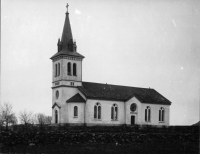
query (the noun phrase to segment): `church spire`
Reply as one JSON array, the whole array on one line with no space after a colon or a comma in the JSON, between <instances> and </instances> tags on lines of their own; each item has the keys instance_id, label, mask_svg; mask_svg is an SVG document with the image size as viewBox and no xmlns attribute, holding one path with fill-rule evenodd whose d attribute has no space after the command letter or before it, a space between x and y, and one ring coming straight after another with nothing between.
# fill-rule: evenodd
<instances>
[{"instance_id":1,"label":"church spire","mask_svg":"<svg viewBox=\"0 0 200 154\"><path fill-rule=\"evenodd\" d=\"M67 7L66 5L67 9L66 16L64 26L61 40L62 46L62 50L69 51L73 51L73 40L71 28L69 19L68 6L69 6L67 3Z\"/></svg>"},{"instance_id":2,"label":"church spire","mask_svg":"<svg viewBox=\"0 0 200 154\"><path fill-rule=\"evenodd\" d=\"M67 3L67 10L65 14L66 14L63 30L61 39L58 39L57 48L58 52L51 57L52 60L56 60L55 59L60 57L60 56L62 57L64 55L72 57L77 57L81 59L82 59L85 57L77 52L77 47L76 43L73 39L72 34L70 23L69 17L68 8L69 5Z\"/></svg>"}]
</instances>

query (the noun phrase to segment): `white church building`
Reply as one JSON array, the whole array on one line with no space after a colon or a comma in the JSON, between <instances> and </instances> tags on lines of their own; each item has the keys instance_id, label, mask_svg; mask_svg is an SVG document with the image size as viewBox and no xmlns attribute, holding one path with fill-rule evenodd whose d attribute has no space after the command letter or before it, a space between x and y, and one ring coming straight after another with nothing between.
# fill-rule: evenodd
<instances>
[{"instance_id":1,"label":"white church building","mask_svg":"<svg viewBox=\"0 0 200 154\"><path fill-rule=\"evenodd\" d=\"M73 40L68 11L67 11L61 40L58 40L58 50L56 54L51 57L53 70L52 77L52 123L56 124L97 125L132 125L136 124L143 125L169 125L170 115L170 108L171 102L155 90L154 89L123 86L106 84L89 82L82 81L82 63L84 56L78 53L76 44Z\"/></svg>"}]
</instances>

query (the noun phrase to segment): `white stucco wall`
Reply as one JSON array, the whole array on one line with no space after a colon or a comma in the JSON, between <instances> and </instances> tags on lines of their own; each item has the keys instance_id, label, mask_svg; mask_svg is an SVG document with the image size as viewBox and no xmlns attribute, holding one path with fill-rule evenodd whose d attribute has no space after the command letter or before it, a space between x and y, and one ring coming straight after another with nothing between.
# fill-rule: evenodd
<instances>
[{"instance_id":1,"label":"white stucco wall","mask_svg":"<svg viewBox=\"0 0 200 154\"><path fill-rule=\"evenodd\" d=\"M81 76L82 71L82 67L81 64L82 66L82 61L78 60L80 61L75 60L63 59L62 67L63 79L67 80L80 81L82 80L82 74ZM71 76L67 74L67 63L70 62L71 64L71 71L73 74L73 64L76 63L77 69L77 76L72 76L71 74Z\"/></svg>"},{"instance_id":2,"label":"white stucco wall","mask_svg":"<svg viewBox=\"0 0 200 154\"><path fill-rule=\"evenodd\" d=\"M52 63L52 78L53 82L56 81L60 80L63 79L61 80L76 81L82 81L82 61L80 60L64 59L60 59L55 61ZM73 64L76 63L77 76L69 75L67 73L67 65L69 61L71 64L71 71L73 75ZM55 68L55 64L57 64L60 63L60 75L55 77L55 73L56 69Z\"/></svg>"},{"instance_id":3,"label":"white stucco wall","mask_svg":"<svg viewBox=\"0 0 200 154\"><path fill-rule=\"evenodd\" d=\"M126 118L125 122L126 121L125 123L127 124L131 124L131 116L133 116L134 114L135 118L135 124L140 124L142 119L141 118L141 102L136 98L134 97L132 98L126 102L125 103L126 114ZM136 106L136 111L132 112L130 109L130 107L132 103L135 103L137 107Z\"/></svg>"},{"instance_id":4,"label":"white stucco wall","mask_svg":"<svg viewBox=\"0 0 200 154\"><path fill-rule=\"evenodd\" d=\"M141 103L138 99L134 97L127 101L128 102L116 101L96 100L88 99L87 98L86 103L66 103L66 99L67 100L73 96L78 93L85 99L86 99L84 95L80 92L79 92L77 88L63 87L59 87L61 88L57 88L53 89L53 102L52 106L55 102L61 107L60 110L57 106L52 110L53 120L51 121L55 122L54 116L55 117L54 113L55 109L57 109L59 114L58 119L59 123L84 123L84 122L88 125L112 125L131 124L131 116L134 115L135 117L135 123L137 124L152 125L169 125L169 121L170 107L169 105L161 105L153 104ZM94 107L97 102L101 104L101 119L94 119ZM113 104L117 104L118 108L118 119L116 120L112 120L111 117L111 108ZM148 105L151 109L151 118L150 122L146 122L145 119L145 110ZM164 122L160 122L159 119L159 110L162 106L165 109ZM130 109L131 103L135 103L137 107L136 111L132 112ZM74 117L74 106L78 106L78 117ZM59 91L60 94L58 99L57 100L55 96L56 90L60 90Z\"/></svg>"},{"instance_id":5,"label":"white stucco wall","mask_svg":"<svg viewBox=\"0 0 200 154\"><path fill-rule=\"evenodd\" d=\"M85 110L85 103L76 102L78 103L72 102L74 103L67 103L68 107L69 122L70 123L78 123L83 124L84 122L85 116L84 112L85 114L84 108ZM78 108L78 116L76 117L74 117L74 107L77 106Z\"/></svg>"},{"instance_id":6,"label":"white stucco wall","mask_svg":"<svg viewBox=\"0 0 200 154\"><path fill-rule=\"evenodd\" d=\"M124 102L116 101L97 100L96 100L89 99L86 101L85 114L85 120L88 126L89 125L117 125L124 124L125 119L124 110ZM101 119L94 119L94 107L97 102L99 102L101 105ZM111 117L111 108L113 104L117 104L118 108L118 119L116 120L112 120Z\"/></svg>"},{"instance_id":7,"label":"white stucco wall","mask_svg":"<svg viewBox=\"0 0 200 154\"><path fill-rule=\"evenodd\" d=\"M82 82L78 81L72 81L62 80L58 80L60 81L56 81L52 83L52 87L55 87L63 85L75 87L78 86L82 86ZM73 84L75 85L71 85L71 82L75 83Z\"/></svg>"},{"instance_id":8,"label":"white stucco wall","mask_svg":"<svg viewBox=\"0 0 200 154\"><path fill-rule=\"evenodd\" d=\"M59 123L67 123L69 122L68 111L68 107L66 101L73 96L78 93L78 89L75 87L57 87L59 88L55 88L51 91L53 91L52 96L52 106L55 102L61 106L61 108L59 109L60 113L59 111L60 120L59 118ZM59 96L57 100L56 96L56 93L57 89L59 92Z\"/></svg>"},{"instance_id":9,"label":"white stucco wall","mask_svg":"<svg viewBox=\"0 0 200 154\"><path fill-rule=\"evenodd\" d=\"M153 125L169 125L169 121L170 107L169 105L151 104L146 103L142 103L135 97L132 98L126 102L125 101L126 107L126 124L131 124L131 115L135 115L136 117L136 124ZM151 109L151 118L149 122L145 121L145 110L148 105ZM163 107L165 111L164 116L164 121L162 122L159 121L159 110L162 106ZM137 105L137 110L135 112L131 112L130 107L130 106L133 102L134 103Z\"/></svg>"},{"instance_id":10,"label":"white stucco wall","mask_svg":"<svg viewBox=\"0 0 200 154\"><path fill-rule=\"evenodd\" d=\"M53 87L52 92L52 106L55 102L60 105L61 108L59 108L59 118L58 122L61 123L69 123L70 121L68 114L68 106L66 102L67 100L73 96L78 93L76 86L81 86L82 84L82 61L75 58L70 57L64 58L52 62L52 87ZM77 76L69 75L67 73L67 63L70 62L71 64L71 71L73 75L73 64L76 63L76 67ZM60 75L55 77L55 64L57 64L60 63ZM52 109L52 122L55 123L55 120L54 109ZM59 93L59 98L57 99L55 94L58 89ZM74 85L72 87L71 85L72 81ZM68 87L63 87L65 86L70 86Z\"/></svg>"},{"instance_id":11,"label":"white stucco wall","mask_svg":"<svg viewBox=\"0 0 200 154\"><path fill-rule=\"evenodd\" d=\"M168 105L152 104L148 104L142 103L141 108L141 113L140 118L141 116L141 123L139 124L159 125L167 125L168 127L169 123L170 119L169 120L170 115L169 117L170 111L170 106ZM148 105L151 109L151 117L150 122L146 122L145 119L145 110ZM159 122L159 111L162 106L164 109L164 122Z\"/></svg>"}]
</instances>

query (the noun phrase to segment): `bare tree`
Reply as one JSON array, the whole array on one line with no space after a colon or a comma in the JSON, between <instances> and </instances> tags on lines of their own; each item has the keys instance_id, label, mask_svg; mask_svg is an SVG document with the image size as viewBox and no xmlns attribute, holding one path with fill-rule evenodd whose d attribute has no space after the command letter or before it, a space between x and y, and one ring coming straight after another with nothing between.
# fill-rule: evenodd
<instances>
[{"instance_id":1,"label":"bare tree","mask_svg":"<svg viewBox=\"0 0 200 154\"><path fill-rule=\"evenodd\" d=\"M43 126L45 123L45 115L41 113L38 113L37 116L37 123L41 126Z\"/></svg>"},{"instance_id":2,"label":"bare tree","mask_svg":"<svg viewBox=\"0 0 200 154\"><path fill-rule=\"evenodd\" d=\"M33 124L33 125L38 123L37 120L37 114L33 114L31 117L31 124Z\"/></svg>"},{"instance_id":3,"label":"bare tree","mask_svg":"<svg viewBox=\"0 0 200 154\"><path fill-rule=\"evenodd\" d=\"M1 105L0 106L0 128L3 124L3 117Z\"/></svg>"},{"instance_id":4,"label":"bare tree","mask_svg":"<svg viewBox=\"0 0 200 154\"><path fill-rule=\"evenodd\" d=\"M51 124L52 118L51 116L45 116L45 124Z\"/></svg>"},{"instance_id":5,"label":"bare tree","mask_svg":"<svg viewBox=\"0 0 200 154\"><path fill-rule=\"evenodd\" d=\"M0 121L3 126L5 124L6 125L6 129L8 129L8 125L11 124L15 124L17 123L17 119L14 112L12 110L13 107L11 106L13 105L7 102L4 103L4 104L0 106L0 115L1 119Z\"/></svg>"},{"instance_id":6,"label":"bare tree","mask_svg":"<svg viewBox=\"0 0 200 154\"><path fill-rule=\"evenodd\" d=\"M19 116L19 118L21 122L22 123L26 126L31 123L32 117L32 113L30 110L29 112L25 110L24 111L20 111Z\"/></svg>"}]
</instances>

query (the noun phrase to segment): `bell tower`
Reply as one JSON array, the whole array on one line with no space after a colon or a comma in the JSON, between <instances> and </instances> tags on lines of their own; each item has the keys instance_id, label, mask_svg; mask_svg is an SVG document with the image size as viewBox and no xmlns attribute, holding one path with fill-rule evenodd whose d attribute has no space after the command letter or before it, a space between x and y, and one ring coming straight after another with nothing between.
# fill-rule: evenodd
<instances>
[{"instance_id":1,"label":"bell tower","mask_svg":"<svg viewBox=\"0 0 200 154\"><path fill-rule=\"evenodd\" d=\"M76 43L73 39L70 23L69 19L68 6L69 6L67 3L67 9L66 16L63 29L61 40L59 39L58 38L57 49L57 53L53 55L50 59L52 60L52 70L53 68L52 75L52 122L55 123L67 123L68 121L67 110L67 106L66 101L77 93L78 93L77 86L82 86L82 61L84 57L85 56L83 56L77 52L77 47Z\"/></svg>"}]
</instances>

